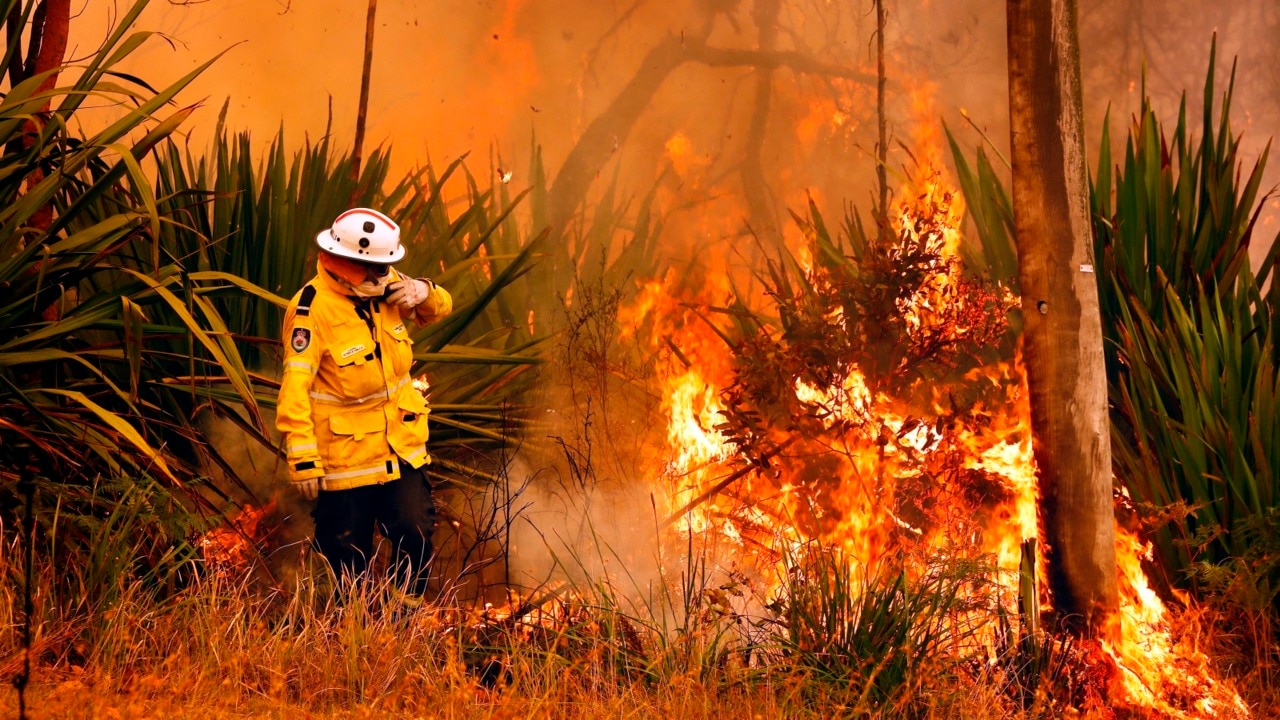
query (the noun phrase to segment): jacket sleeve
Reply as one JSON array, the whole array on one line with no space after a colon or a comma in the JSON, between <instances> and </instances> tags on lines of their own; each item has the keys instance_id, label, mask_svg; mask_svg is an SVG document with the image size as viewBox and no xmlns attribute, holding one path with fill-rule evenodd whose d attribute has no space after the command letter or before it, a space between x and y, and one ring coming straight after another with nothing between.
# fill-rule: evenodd
<instances>
[{"instance_id":1,"label":"jacket sleeve","mask_svg":"<svg viewBox=\"0 0 1280 720\"><path fill-rule=\"evenodd\" d=\"M291 304L287 311L283 328L284 360L280 388L277 401L276 427L281 432L288 464L290 480L295 482L323 476L324 471L319 453L313 420L310 393L323 350L323 341L317 334L310 312L310 301L314 295L314 288L306 286L300 295L297 304Z\"/></svg>"},{"instance_id":2,"label":"jacket sleeve","mask_svg":"<svg viewBox=\"0 0 1280 720\"><path fill-rule=\"evenodd\" d=\"M420 278L429 284L429 290L427 299L413 309L413 319L419 325L426 325L446 317L452 312L453 304L452 297L448 291L425 278Z\"/></svg>"}]
</instances>

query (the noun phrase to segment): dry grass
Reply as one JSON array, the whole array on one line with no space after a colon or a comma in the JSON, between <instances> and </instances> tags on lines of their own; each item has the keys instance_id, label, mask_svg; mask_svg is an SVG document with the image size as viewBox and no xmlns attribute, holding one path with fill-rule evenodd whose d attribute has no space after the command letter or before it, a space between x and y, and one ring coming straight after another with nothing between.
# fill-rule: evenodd
<instances>
[{"instance_id":1,"label":"dry grass","mask_svg":"<svg viewBox=\"0 0 1280 720\"><path fill-rule=\"evenodd\" d=\"M726 660L732 653L689 654L690 646L708 647L678 634L629 648L604 603L594 602L536 627L506 625L456 607L436 605L406 618L383 608L381 588L357 589L352 600L338 606L320 584L307 580L288 590L264 590L254 582L205 577L163 601L135 583L123 588L112 608L63 616L55 590L66 580L47 567L37 581L33 633L33 678L25 696L29 718L367 718L376 717L469 718L820 718L857 714L839 688L815 680L796 669L748 667ZM947 681L931 688L930 699L917 709L932 717L1007 717L989 712L1001 704L983 692L982 684ZM21 595L15 582L0 590L0 671L10 679L21 669ZM0 716L16 717L18 694L10 689L0 698ZM13 560L22 556L11 552L0 558L0 572L17 579Z\"/></svg>"},{"instance_id":2,"label":"dry grass","mask_svg":"<svg viewBox=\"0 0 1280 720\"><path fill-rule=\"evenodd\" d=\"M75 574L44 567L36 582L33 640L33 678L25 696L29 718L526 718L919 718L1014 719L1053 716L1021 712L981 662L944 672L935 668L922 672L907 695L875 709L859 703L839 681L815 676L770 647L759 654L767 659L743 664L739 646L724 640L725 625L689 623L684 630L659 630L656 624L618 614L616 599L604 596L564 603L539 625L511 624L444 602L402 618L383 604L384 588L356 588L348 603L333 603L322 568L311 568L294 587L270 589L255 580L207 575L163 600L136 581L120 588L110 608L91 608L58 600ZM1179 629L1220 661L1221 678L1231 674L1258 718L1275 717L1280 701L1273 665L1266 665L1244 624L1204 609L1179 615ZM0 592L0 674L8 681L21 669L19 582L8 582ZM0 574L17 581L19 553L10 545L0 560ZM0 696L0 717L17 717L17 692L8 688ZM1102 711L1073 717L1136 717Z\"/></svg>"}]
</instances>

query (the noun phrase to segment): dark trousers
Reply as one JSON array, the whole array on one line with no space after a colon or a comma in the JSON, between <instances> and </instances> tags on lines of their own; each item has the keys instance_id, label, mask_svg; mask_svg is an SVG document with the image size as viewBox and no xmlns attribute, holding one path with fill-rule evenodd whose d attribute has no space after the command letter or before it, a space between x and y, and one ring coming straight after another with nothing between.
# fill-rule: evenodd
<instances>
[{"instance_id":1,"label":"dark trousers","mask_svg":"<svg viewBox=\"0 0 1280 720\"><path fill-rule=\"evenodd\" d=\"M344 490L320 492L312 516L315 521L314 541L338 578L349 576L359 580L365 579L369 563L374 555L374 528L391 544L393 578L398 588L417 597L425 593L429 576L435 513L430 487L424 471L400 462L401 479L387 483Z\"/></svg>"}]
</instances>

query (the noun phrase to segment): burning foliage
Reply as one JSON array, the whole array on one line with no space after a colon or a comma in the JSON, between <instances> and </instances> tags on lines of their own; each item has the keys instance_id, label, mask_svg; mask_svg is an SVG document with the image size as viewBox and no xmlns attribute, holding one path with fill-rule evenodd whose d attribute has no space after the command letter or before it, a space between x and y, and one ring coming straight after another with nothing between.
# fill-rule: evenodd
<instances>
[{"instance_id":1,"label":"burning foliage","mask_svg":"<svg viewBox=\"0 0 1280 720\"><path fill-rule=\"evenodd\" d=\"M261 506L244 508L234 519L203 534L198 538L196 544L208 570L227 578L237 578L242 577L256 567L260 558L261 549L279 520L275 519L276 501L272 500Z\"/></svg>"},{"instance_id":2,"label":"burning foliage","mask_svg":"<svg viewBox=\"0 0 1280 720\"><path fill-rule=\"evenodd\" d=\"M938 599L919 589L939 580L938 563L988 568L967 573L942 611L950 640L932 658L962 658L1023 710L1056 712L1071 708L1116 717L1150 708L1171 717L1248 717L1248 711L1229 688L1215 681L1201 653L1172 641L1165 604L1147 588L1141 565L1141 540L1125 532L1117 549L1124 603L1115 643L1060 638L1051 596L1036 578L1037 490L1025 378L1010 321L1017 300L1006 288L967 274L959 259L959 209L955 197L926 173L923 189L903 200L895 230L871 237L851 213L835 240L812 202L808 219L799 218L813 261L788 256L771 264L764 284L769 308L749 308L745 296L714 311L737 321L734 333L704 322L722 342L708 343L691 322L663 340L682 348L680 370L669 379L664 398L677 487L670 501L684 530L723 537L736 546L737 566L775 567L777 579L763 582L771 610L790 634L794 653L824 673L842 662L845 671L866 680L909 658L881 655L861 666L852 650L826 646L869 632L894 609ZM796 549L817 545L827 552L827 569L796 566ZM933 615L911 611L897 630L917 634ZM1018 623L1009 623L1011 598L1019 597ZM1185 677L1176 681L1163 669L1174 667ZM716 478L725 465L739 469ZM647 308L665 307L646 296Z\"/></svg>"},{"instance_id":3,"label":"burning foliage","mask_svg":"<svg viewBox=\"0 0 1280 720\"><path fill-rule=\"evenodd\" d=\"M969 465L965 439L991 422L981 403L999 384L966 381L966 373L998 355L1008 336L1007 316L1015 301L1006 288L965 273L956 253L958 214L954 195L929 181L923 191L905 206L897 231L868 236L856 215L848 214L840 237L833 239L814 204L807 219L798 218L812 247L814 261L808 265L795 261L771 263L765 289L778 318L772 323L755 314L740 324L743 336L733 344L732 380L721 393L724 409L717 430L735 447L737 460L763 468L783 462L788 468L764 474L796 501L775 515L789 515L807 538L832 537L850 515L890 507L889 524L876 530L886 542L920 538L963 517L981 516L1012 499L1015 491L997 474ZM955 542L973 534L971 529L948 534Z\"/></svg>"}]
</instances>

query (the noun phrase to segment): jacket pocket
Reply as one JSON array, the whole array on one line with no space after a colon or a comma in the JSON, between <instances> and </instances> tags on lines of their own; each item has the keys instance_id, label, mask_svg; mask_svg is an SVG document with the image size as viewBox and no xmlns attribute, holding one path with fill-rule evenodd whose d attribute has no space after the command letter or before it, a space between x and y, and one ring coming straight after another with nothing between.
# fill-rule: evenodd
<instances>
[{"instance_id":1,"label":"jacket pocket","mask_svg":"<svg viewBox=\"0 0 1280 720\"><path fill-rule=\"evenodd\" d=\"M395 435L392 444L399 448L417 447L427 442L428 432L427 425L429 410L425 400L420 392L410 386L400 392L397 400L398 424L392 431Z\"/></svg>"},{"instance_id":2,"label":"jacket pocket","mask_svg":"<svg viewBox=\"0 0 1280 720\"><path fill-rule=\"evenodd\" d=\"M325 467L359 468L385 460L389 452L386 434L386 420L380 409L366 412L338 412L329 417L329 427L332 435Z\"/></svg>"},{"instance_id":3,"label":"jacket pocket","mask_svg":"<svg viewBox=\"0 0 1280 720\"><path fill-rule=\"evenodd\" d=\"M412 338L403 320L396 320L390 323L384 334L384 360L390 360L393 374L397 376L401 376L409 374L412 367Z\"/></svg>"},{"instance_id":4,"label":"jacket pocket","mask_svg":"<svg viewBox=\"0 0 1280 720\"><path fill-rule=\"evenodd\" d=\"M344 400L352 404L369 399L385 388L379 363L375 362L376 356L372 341L367 339L334 342L329 349L330 356L337 367L337 376Z\"/></svg>"}]
</instances>

